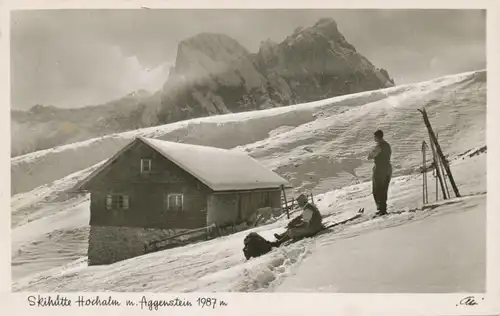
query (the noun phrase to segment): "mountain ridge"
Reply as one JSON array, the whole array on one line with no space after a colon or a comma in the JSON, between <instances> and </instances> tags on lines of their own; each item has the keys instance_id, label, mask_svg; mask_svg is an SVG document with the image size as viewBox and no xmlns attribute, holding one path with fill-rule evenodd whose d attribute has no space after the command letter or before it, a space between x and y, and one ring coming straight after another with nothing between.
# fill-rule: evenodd
<instances>
[{"instance_id":1,"label":"mountain ridge","mask_svg":"<svg viewBox=\"0 0 500 316\"><path fill-rule=\"evenodd\" d=\"M224 34L204 32L179 42L175 65L171 67L169 76L161 90L154 93L140 90L104 104L73 109L62 109L48 105L44 106L37 105L27 111L11 110L12 130L11 156L16 156L40 150L114 133L170 123L197 117L265 109L319 100L331 97L392 86L395 84L386 70L377 68L351 45L338 30L337 23L332 19L322 19L309 28L300 27L278 44L264 39L256 53L251 53L234 39Z\"/></svg>"}]
</instances>

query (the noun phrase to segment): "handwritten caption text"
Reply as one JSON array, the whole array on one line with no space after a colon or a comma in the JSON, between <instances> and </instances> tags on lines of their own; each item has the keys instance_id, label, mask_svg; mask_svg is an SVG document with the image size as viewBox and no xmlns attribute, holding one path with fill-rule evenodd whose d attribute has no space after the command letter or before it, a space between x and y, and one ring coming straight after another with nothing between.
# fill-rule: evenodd
<instances>
[{"instance_id":1,"label":"handwritten caption text","mask_svg":"<svg viewBox=\"0 0 500 316\"><path fill-rule=\"evenodd\" d=\"M27 298L29 306L34 307L108 307L119 307L124 306L134 308L147 309L151 311L157 311L161 308L176 307L189 307L215 309L218 308L227 307L228 303L224 300L220 300L214 297L199 297L194 301L177 297L165 300L149 299L145 296L142 296L140 300L136 301L130 300L126 300L123 302L110 296L105 297L97 296L88 297L82 296L78 296L76 300L67 297L62 295L56 295L55 297L38 295L34 296L32 295Z\"/></svg>"}]
</instances>

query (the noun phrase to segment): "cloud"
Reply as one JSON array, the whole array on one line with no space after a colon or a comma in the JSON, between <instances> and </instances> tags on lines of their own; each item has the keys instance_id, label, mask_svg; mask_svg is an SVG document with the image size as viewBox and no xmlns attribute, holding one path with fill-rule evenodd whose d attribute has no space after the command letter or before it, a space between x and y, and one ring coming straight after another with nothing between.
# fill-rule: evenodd
<instances>
[{"instance_id":1,"label":"cloud","mask_svg":"<svg viewBox=\"0 0 500 316\"><path fill-rule=\"evenodd\" d=\"M120 46L94 32L86 32L81 30L65 29L52 20L44 19L27 20L33 27L21 23L20 27L13 30L12 69L12 103L14 107L23 108L28 108L36 104L49 104L62 107L72 107L99 104L122 96L135 90L142 89L153 91L160 89L168 75L169 62L165 62L152 69L144 66L138 61L137 56L124 54Z\"/></svg>"},{"instance_id":2,"label":"cloud","mask_svg":"<svg viewBox=\"0 0 500 316\"><path fill-rule=\"evenodd\" d=\"M324 17L334 17L347 40L378 67L386 68L398 83L429 79L434 76L455 73L461 69L471 69L485 64L486 57L485 44L486 31L484 10L206 10L61 10L17 11L12 16L11 38L12 78L12 107L27 109L35 104L51 104L63 107L71 107L102 103L139 89L155 90L162 86L168 75L168 69L174 62L178 43L184 39L202 32L224 33L234 38L251 51L256 52L262 40L269 38L278 42L289 36L298 25L309 26Z\"/></svg>"}]
</instances>

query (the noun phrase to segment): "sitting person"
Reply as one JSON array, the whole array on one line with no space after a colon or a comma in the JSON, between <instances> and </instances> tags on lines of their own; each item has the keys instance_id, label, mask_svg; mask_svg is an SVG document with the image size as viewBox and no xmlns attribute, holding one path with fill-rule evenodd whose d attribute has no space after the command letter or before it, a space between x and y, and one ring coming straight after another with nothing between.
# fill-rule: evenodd
<instances>
[{"instance_id":1,"label":"sitting person","mask_svg":"<svg viewBox=\"0 0 500 316\"><path fill-rule=\"evenodd\" d=\"M287 230L282 234L275 234L277 241L272 243L273 246L278 247L285 242L291 239L298 239L315 235L317 233L323 228L322 222L322 218L321 214L315 205L309 203L307 198L303 193L296 199L298 204L303 210L302 214L290 221L287 226Z\"/></svg>"}]
</instances>

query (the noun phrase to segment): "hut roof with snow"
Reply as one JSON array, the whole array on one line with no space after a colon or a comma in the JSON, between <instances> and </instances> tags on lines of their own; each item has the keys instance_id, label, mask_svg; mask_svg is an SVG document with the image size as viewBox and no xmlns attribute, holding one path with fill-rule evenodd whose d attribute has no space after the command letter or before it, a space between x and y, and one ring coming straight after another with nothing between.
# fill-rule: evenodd
<instances>
[{"instance_id":1,"label":"hut roof with snow","mask_svg":"<svg viewBox=\"0 0 500 316\"><path fill-rule=\"evenodd\" d=\"M268 169L256 160L242 152L212 147L173 142L143 137L138 137L132 142L109 159L75 187L75 190L85 189L85 185L91 181L94 177L109 166L138 141L142 142L182 169L186 171L208 187L214 191L235 191L260 189L282 187L280 186L290 187L289 182L274 172Z\"/></svg>"}]
</instances>

